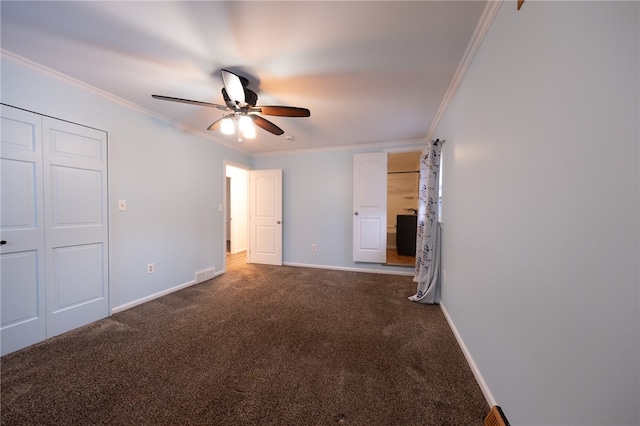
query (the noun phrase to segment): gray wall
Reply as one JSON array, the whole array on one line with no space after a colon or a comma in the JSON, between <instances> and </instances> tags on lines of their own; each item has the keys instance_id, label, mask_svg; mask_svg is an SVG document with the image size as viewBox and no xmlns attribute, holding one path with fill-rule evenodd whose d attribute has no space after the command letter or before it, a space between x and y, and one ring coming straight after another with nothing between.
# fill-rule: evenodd
<instances>
[{"instance_id":1,"label":"gray wall","mask_svg":"<svg viewBox=\"0 0 640 426\"><path fill-rule=\"evenodd\" d=\"M639 249L638 12L638 2L617 4L582 2L551 3L530 1L517 13L514 2L504 3L435 136L445 138L443 259L448 281L443 285L443 304L493 396L516 425L639 425ZM194 272L211 266L220 271L223 260L223 215L217 208L223 202L224 160L257 168L283 168L284 177L283 258L286 263L350 269L374 269L396 272L394 268L355 264L351 261L352 205L352 159L355 152L380 151L386 147L284 154L252 158L56 78L2 60L2 102L109 131L109 143L112 307L124 306L192 281ZM128 211L117 212L117 199L127 199ZM146 263L155 262L156 274L146 275Z\"/></svg>"},{"instance_id":2,"label":"gray wall","mask_svg":"<svg viewBox=\"0 0 640 426\"><path fill-rule=\"evenodd\" d=\"M1 101L6 104L107 131L109 156L110 289L112 309L121 310L193 282L195 272L212 267L218 272L222 271L224 259L224 215L217 207L224 203L223 189L226 184L224 161L253 168L282 168L284 176L283 261L288 264L409 274L413 269L369 264L357 264L351 261L352 215L352 165L354 152L381 151L389 147L416 146L416 142L382 145L354 150L340 150L282 154L255 158L183 130L119 100L62 77L57 77L41 68L2 57ZM117 211L118 199L127 200L128 211ZM155 273L150 275L145 271L148 263L155 263ZM311 244L317 244L318 250L311 252Z\"/></svg>"},{"instance_id":3,"label":"gray wall","mask_svg":"<svg viewBox=\"0 0 640 426\"><path fill-rule=\"evenodd\" d=\"M434 136L444 139L443 261L447 276L442 292L443 304L494 397L514 425L639 425L639 384L639 136L639 2L528 2L517 13L515 3L505 1Z\"/></svg>"},{"instance_id":4,"label":"gray wall","mask_svg":"<svg viewBox=\"0 0 640 426\"><path fill-rule=\"evenodd\" d=\"M379 145L354 149L303 152L261 156L255 158L254 163L255 169L283 169L283 263L304 266L326 267L352 270L383 271L389 273L413 274L413 268L384 266L379 264L359 263L352 262L353 210L353 157L355 153L382 152L385 148L416 147L415 143ZM317 250L312 252L311 245L317 244Z\"/></svg>"}]
</instances>

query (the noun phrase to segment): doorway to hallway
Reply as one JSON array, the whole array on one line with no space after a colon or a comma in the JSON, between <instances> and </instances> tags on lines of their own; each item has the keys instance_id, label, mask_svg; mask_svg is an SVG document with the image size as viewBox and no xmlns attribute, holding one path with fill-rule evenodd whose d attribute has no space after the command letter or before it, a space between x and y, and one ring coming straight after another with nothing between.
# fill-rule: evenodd
<instances>
[{"instance_id":1,"label":"doorway to hallway","mask_svg":"<svg viewBox=\"0 0 640 426\"><path fill-rule=\"evenodd\" d=\"M234 165L225 161L225 230L224 234L225 266L226 268L231 260L229 256L236 256L232 258L234 262L237 255L244 253L244 261L246 264L246 254L248 247L248 178L249 170L239 165Z\"/></svg>"}]
</instances>

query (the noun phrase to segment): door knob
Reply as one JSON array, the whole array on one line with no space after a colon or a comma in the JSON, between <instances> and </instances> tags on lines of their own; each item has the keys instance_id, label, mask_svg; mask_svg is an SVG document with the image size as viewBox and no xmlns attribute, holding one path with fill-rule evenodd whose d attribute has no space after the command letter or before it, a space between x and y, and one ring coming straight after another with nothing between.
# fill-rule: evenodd
<instances>
[{"instance_id":1,"label":"door knob","mask_svg":"<svg viewBox=\"0 0 640 426\"><path fill-rule=\"evenodd\" d=\"M7 244L7 241L3 240L1 242L0 240L0 245L4 245Z\"/></svg>"},{"instance_id":2,"label":"door knob","mask_svg":"<svg viewBox=\"0 0 640 426\"><path fill-rule=\"evenodd\" d=\"M359 212L357 211L353 214L357 216L358 214L359 216Z\"/></svg>"},{"instance_id":3,"label":"door knob","mask_svg":"<svg viewBox=\"0 0 640 426\"><path fill-rule=\"evenodd\" d=\"M277 221L277 224L281 224L281 221Z\"/></svg>"}]
</instances>

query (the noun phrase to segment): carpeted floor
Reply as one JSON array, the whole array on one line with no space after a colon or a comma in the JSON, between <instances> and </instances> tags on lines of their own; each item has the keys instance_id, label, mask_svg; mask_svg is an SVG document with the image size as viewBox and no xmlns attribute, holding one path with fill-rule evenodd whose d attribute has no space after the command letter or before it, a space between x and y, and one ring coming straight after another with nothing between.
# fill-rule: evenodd
<instances>
[{"instance_id":1,"label":"carpeted floor","mask_svg":"<svg viewBox=\"0 0 640 426\"><path fill-rule=\"evenodd\" d=\"M1 424L6 425L378 425L482 425L488 406L439 307L412 303L406 299L416 288L410 277L248 264L233 269L219 277L119 313L108 318L1 358Z\"/></svg>"}]
</instances>

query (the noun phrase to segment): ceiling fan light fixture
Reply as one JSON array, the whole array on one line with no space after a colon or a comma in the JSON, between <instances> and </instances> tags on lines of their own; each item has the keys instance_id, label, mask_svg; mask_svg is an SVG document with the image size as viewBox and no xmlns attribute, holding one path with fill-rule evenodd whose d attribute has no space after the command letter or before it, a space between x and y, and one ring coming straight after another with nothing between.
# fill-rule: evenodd
<instances>
[{"instance_id":1,"label":"ceiling fan light fixture","mask_svg":"<svg viewBox=\"0 0 640 426\"><path fill-rule=\"evenodd\" d=\"M232 119L228 117L226 117L221 120L221 125L220 129L223 134L227 134L230 135L235 133L235 127L234 123Z\"/></svg>"},{"instance_id":2,"label":"ceiling fan light fixture","mask_svg":"<svg viewBox=\"0 0 640 426\"><path fill-rule=\"evenodd\" d=\"M253 122L250 116L248 115L241 115L239 118L238 123L240 130L244 131L253 128Z\"/></svg>"},{"instance_id":3,"label":"ceiling fan light fixture","mask_svg":"<svg viewBox=\"0 0 640 426\"><path fill-rule=\"evenodd\" d=\"M248 126L246 126L246 128L242 130L243 136L248 139L254 139L256 136L256 132L255 128L252 124Z\"/></svg>"}]
</instances>

